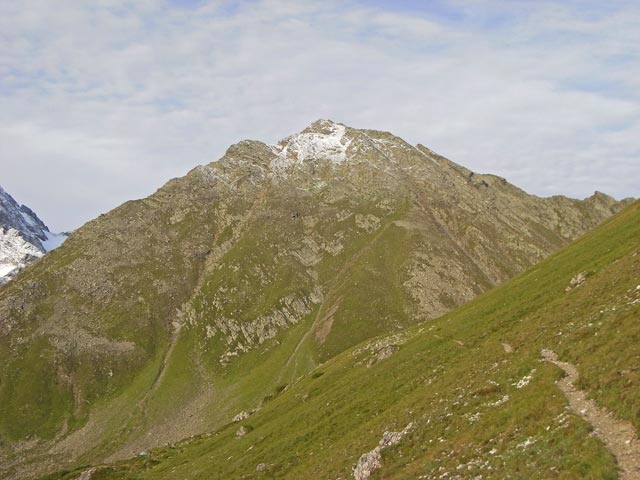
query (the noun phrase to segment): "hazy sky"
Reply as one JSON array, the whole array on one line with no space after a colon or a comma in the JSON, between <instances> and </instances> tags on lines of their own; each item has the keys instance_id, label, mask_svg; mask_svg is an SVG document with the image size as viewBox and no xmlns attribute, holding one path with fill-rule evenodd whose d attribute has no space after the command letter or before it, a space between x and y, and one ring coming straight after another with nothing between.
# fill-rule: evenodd
<instances>
[{"instance_id":1,"label":"hazy sky","mask_svg":"<svg viewBox=\"0 0 640 480\"><path fill-rule=\"evenodd\" d=\"M419 142L471 169L498 174L528 191L540 195L588 196L597 189L619 197L640 195L640 1L382 0L340 1L266 0L262 1L132 0L54 1L0 0L0 185L36 211L53 230L71 229L126 200L148 195L170 178L183 175L192 167L218 159L229 145L247 137L273 143L323 117L355 127L388 130L415 144Z\"/></svg>"}]
</instances>

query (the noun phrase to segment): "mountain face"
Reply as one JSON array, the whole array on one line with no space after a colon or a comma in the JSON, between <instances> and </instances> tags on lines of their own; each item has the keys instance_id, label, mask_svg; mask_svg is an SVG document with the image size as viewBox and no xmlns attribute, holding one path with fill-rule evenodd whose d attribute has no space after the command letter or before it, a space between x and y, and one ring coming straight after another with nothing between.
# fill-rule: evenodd
<instances>
[{"instance_id":1,"label":"mountain face","mask_svg":"<svg viewBox=\"0 0 640 480\"><path fill-rule=\"evenodd\" d=\"M51 233L48 228L31 209L24 205L20 205L0 186L0 285L4 284L14 276L30 262L41 257L47 252L59 246L65 239L67 235Z\"/></svg>"},{"instance_id":2,"label":"mountain face","mask_svg":"<svg viewBox=\"0 0 640 480\"><path fill-rule=\"evenodd\" d=\"M273 146L249 140L233 145L219 161L193 169L184 177L172 180L147 199L129 202L75 230L63 246L29 267L0 292L0 474L23 477L60 467L126 458L147 449L215 429L260 408L319 365L362 341L437 317L516 275L605 220L624 205L599 192L584 201L562 197L542 198L529 195L499 177L474 173L419 145L415 147L386 132L359 130L322 120Z\"/></svg>"},{"instance_id":3,"label":"mountain face","mask_svg":"<svg viewBox=\"0 0 640 480\"><path fill-rule=\"evenodd\" d=\"M640 201L577 241L524 273L440 318L368 341L333 358L279 393L259 410L242 416L212 432L162 447L111 465L96 465L50 476L50 480L72 480L91 471L99 479L263 479L447 479L637 479L640 466L640 341Z\"/></svg>"}]
</instances>

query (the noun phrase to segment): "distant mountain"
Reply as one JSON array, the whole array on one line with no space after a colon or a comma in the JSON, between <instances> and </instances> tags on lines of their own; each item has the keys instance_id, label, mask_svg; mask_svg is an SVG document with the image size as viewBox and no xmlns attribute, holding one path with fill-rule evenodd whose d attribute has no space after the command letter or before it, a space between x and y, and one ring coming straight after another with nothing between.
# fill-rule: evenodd
<instances>
[{"instance_id":1,"label":"distant mountain","mask_svg":"<svg viewBox=\"0 0 640 480\"><path fill-rule=\"evenodd\" d=\"M364 341L434 319L521 272L607 219L625 205L600 192L582 201L562 197L542 198L528 194L499 177L472 172L420 145L414 146L387 132L355 129L322 119L275 145L246 140L230 147L221 160L194 169L182 178L172 180L146 199L126 203L77 230L62 246L31 266L0 290L0 476L24 478L54 469L123 458L197 434L209 432L259 409L321 364Z\"/></svg>"},{"instance_id":2,"label":"distant mountain","mask_svg":"<svg viewBox=\"0 0 640 480\"><path fill-rule=\"evenodd\" d=\"M23 268L32 261L43 256L47 252L61 245L66 238L67 234L57 234L50 232L48 227L44 223L31 209L24 205L20 205L0 186L0 285L4 284L14 276Z\"/></svg>"}]
</instances>

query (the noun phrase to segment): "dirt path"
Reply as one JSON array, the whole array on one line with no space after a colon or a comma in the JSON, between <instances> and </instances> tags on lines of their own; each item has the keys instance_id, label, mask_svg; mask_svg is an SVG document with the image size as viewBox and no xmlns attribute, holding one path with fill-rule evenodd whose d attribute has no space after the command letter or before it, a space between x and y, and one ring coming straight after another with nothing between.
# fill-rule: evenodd
<instances>
[{"instance_id":1,"label":"dirt path","mask_svg":"<svg viewBox=\"0 0 640 480\"><path fill-rule=\"evenodd\" d=\"M572 410L592 425L595 433L604 443L617 460L620 471L620 479L625 480L640 480L640 441L637 436L634 426L629 422L616 419L607 411L597 406L594 401L587 398L585 393L574 386L574 382L578 379L578 371L574 365L558 360L556 353L550 350L542 350L541 354L544 359L560 367L567 375L556 383L568 400Z\"/></svg>"}]
</instances>

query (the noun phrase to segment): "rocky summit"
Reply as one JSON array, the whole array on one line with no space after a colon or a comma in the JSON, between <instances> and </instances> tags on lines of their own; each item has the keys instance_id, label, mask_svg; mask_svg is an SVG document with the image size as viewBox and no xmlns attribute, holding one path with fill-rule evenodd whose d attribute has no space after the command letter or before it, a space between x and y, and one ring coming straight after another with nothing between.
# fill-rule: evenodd
<instances>
[{"instance_id":1,"label":"rocky summit","mask_svg":"<svg viewBox=\"0 0 640 480\"><path fill-rule=\"evenodd\" d=\"M57 234L50 232L48 227L44 223L31 209L24 205L20 205L0 186L0 286L6 283L31 261L41 257L47 252L59 246L66 238L66 234Z\"/></svg>"},{"instance_id":2,"label":"rocky summit","mask_svg":"<svg viewBox=\"0 0 640 480\"><path fill-rule=\"evenodd\" d=\"M440 316L528 268L602 222L626 205L598 192L584 200L530 195L499 177L471 172L421 145L414 146L387 132L355 129L323 119L274 145L246 140L230 147L222 158L171 181L146 199L128 202L76 230L62 246L23 270L15 279L0 289L0 476L11 478L35 477L62 468L120 460L220 428L236 419L247 419L324 362L377 335L402 335L403 329ZM398 341L360 347L374 349L365 364L373 366L394 354ZM385 432L372 459L401 441L386 441ZM253 434L247 426L236 437L249 438ZM397 427L406 434L413 430L404 425Z\"/></svg>"}]
</instances>

